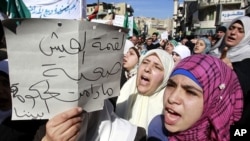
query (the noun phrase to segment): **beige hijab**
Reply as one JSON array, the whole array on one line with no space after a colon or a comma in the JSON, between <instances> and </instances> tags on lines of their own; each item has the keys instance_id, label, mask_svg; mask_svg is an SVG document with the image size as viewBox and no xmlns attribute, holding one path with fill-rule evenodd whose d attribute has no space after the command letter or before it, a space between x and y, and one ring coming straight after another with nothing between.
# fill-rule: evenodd
<instances>
[{"instance_id":1,"label":"beige hijab","mask_svg":"<svg viewBox=\"0 0 250 141\"><path fill-rule=\"evenodd\" d=\"M125 119L130 121L131 123L141 127L145 127L146 131L149 124L153 117L157 115L162 113L163 107L163 99L164 89L168 80L169 76L172 71L174 64L172 56L170 55L165 51L161 49L154 49L149 51L145 54L146 55L140 57L139 68L143 59L149 56L150 55L155 54L158 56L162 63L164 68L164 77L163 81L159 87L156 90L153 95L149 96L144 96L139 93L138 92L136 85L136 81L137 75L134 76L127 81L122 88L120 92L120 95L117 100L116 111L117 115Z\"/></svg>"}]
</instances>

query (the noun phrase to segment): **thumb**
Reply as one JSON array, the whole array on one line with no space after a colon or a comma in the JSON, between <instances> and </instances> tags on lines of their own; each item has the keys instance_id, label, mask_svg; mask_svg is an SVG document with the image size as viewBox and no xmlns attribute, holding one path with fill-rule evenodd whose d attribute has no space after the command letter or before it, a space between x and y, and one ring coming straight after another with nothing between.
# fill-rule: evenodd
<instances>
[{"instance_id":1,"label":"thumb","mask_svg":"<svg viewBox=\"0 0 250 141\"><path fill-rule=\"evenodd\" d=\"M221 59L225 58L227 55L228 47L225 47L222 52L220 58Z\"/></svg>"}]
</instances>

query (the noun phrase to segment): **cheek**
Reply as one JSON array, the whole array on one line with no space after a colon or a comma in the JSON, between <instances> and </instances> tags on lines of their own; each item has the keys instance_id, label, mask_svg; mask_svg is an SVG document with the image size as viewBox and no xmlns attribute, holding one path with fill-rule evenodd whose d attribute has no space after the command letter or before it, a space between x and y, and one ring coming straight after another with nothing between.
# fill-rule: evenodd
<instances>
[{"instance_id":1,"label":"cheek","mask_svg":"<svg viewBox=\"0 0 250 141\"><path fill-rule=\"evenodd\" d=\"M238 39L237 42L238 40L237 44L244 38L244 34L238 36Z\"/></svg>"},{"instance_id":2,"label":"cheek","mask_svg":"<svg viewBox=\"0 0 250 141\"><path fill-rule=\"evenodd\" d=\"M181 57L179 55L177 58L176 56L176 61L180 61L181 59Z\"/></svg>"},{"instance_id":3,"label":"cheek","mask_svg":"<svg viewBox=\"0 0 250 141\"><path fill-rule=\"evenodd\" d=\"M195 102L197 103L187 104L185 105L186 117L185 115L186 120L185 120L187 124L188 127L186 128L190 128L193 125L200 119L203 112L203 103L199 102ZM194 109L196 110L193 110Z\"/></svg>"},{"instance_id":4,"label":"cheek","mask_svg":"<svg viewBox=\"0 0 250 141\"><path fill-rule=\"evenodd\" d=\"M163 72L155 72L153 75L153 80L154 78L153 83L153 84L158 86L162 83L164 76Z\"/></svg>"}]
</instances>

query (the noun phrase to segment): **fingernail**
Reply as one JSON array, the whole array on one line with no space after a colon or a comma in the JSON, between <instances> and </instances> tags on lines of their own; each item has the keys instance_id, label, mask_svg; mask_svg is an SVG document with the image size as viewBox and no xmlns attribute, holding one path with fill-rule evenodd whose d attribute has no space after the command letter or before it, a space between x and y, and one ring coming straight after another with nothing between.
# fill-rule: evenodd
<instances>
[{"instance_id":1,"label":"fingernail","mask_svg":"<svg viewBox=\"0 0 250 141\"><path fill-rule=\"evenodd\" d=\"M79 106L77 110L80 112L82 112L84 110L80 107Z\"/></svg>"}]
</instances>

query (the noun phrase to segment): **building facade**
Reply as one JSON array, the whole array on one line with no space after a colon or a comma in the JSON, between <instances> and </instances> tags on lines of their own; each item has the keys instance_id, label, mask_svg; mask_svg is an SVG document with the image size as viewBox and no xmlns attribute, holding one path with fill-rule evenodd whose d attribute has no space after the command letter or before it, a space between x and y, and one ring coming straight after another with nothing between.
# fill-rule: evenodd
<instances>
[{"instance_id":1,"label":"building facade","mask_svg":"<svg viewBox=\"0 0 250 141\"><path fill-rule=\"evenodd\" d=\"M246 15L250 12L246 12L249 7L249 1L247 0L184 0L183 6L179 3L178 2L177 13L176 15L174 13L175 23L176 35L180 36L191 35L211 35L215 34L216 28L220 25L225 25L225 27L230 20L231 20L230 17L233 18L236 16ZM178 18L178 16L177 16L179 12L183 14L182 18Z\"/></svg>"}]
</instances>

